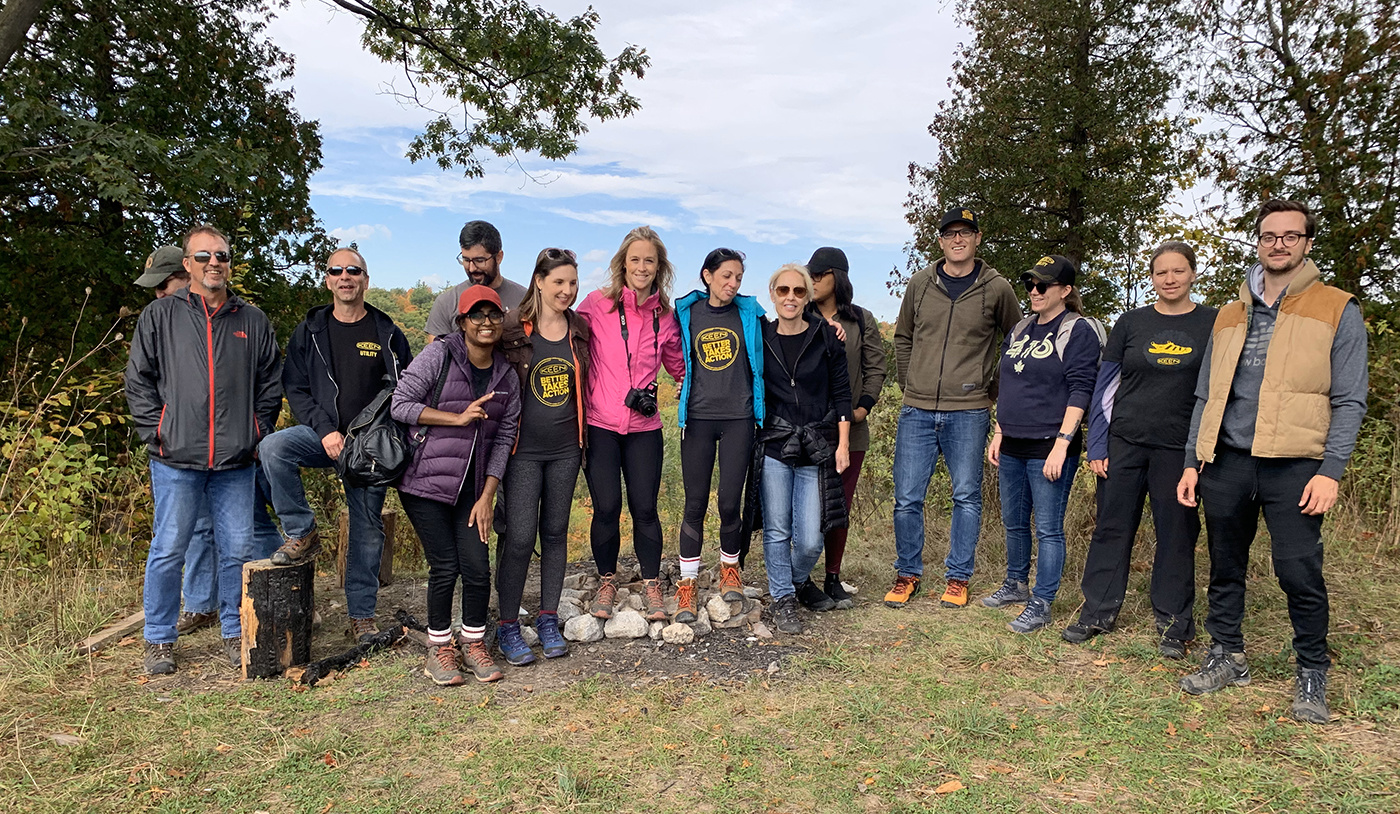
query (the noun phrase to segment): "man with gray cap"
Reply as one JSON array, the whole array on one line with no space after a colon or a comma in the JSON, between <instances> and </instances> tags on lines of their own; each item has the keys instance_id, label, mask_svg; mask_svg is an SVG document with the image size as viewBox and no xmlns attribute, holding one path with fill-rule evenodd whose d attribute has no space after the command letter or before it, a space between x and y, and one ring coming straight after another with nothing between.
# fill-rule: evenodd
<instances>
[{"instance_id":1,"label":"man with gray cap","mask_svg":"<svg viewBox=\"0 0 1400 814\"><path fill-rule=\"evenodd\" d=\"M183 253L179 246L162 246L149 255L145 262L143 272L135 282L138 286L153 289L157 299L162 299L189 285L190 276L183 266Z\"/></svg>"},{"instance_id":2,"label":"man with gray cap","mask_svg":"<svg viewBox=\"0 0 1400 814\"><path fill-rule=\"evenodd\" d=\"M938 456L942 454L952 482L953 509L943 607L965 607L981 525L983 457L988 437L993 382L1000 335L1008 334L1022 316L1019 300L1010 282L975 255L981 238L977 217L969 208L955 207L942 216L938 241L944 257L911 276L893 334L899 384L905 393L897 432L894 464L896 561L896 580L884 599L886 606L903 608L919 591L923 567L924 501Z\"/></svg>"}]
</instances>

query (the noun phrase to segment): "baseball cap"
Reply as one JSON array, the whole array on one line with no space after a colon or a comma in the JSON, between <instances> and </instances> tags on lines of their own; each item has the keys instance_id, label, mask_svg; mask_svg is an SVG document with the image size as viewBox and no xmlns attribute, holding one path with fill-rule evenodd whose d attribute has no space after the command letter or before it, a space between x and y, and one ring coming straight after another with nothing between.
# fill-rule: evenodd
<instances>
[{"instance_id":1,"label":"baseball cap","mask_svg":"<svg viewBox=\"0 0 1400 814\"><path fill-rule=\"evenodd\" d=\"M813 276L819 276L832 269L838 269L849 272L849 264L845 254L841 249L833 247L821 247L814 252L807 264L808 272Z\"/></svg>"},{"instance_id":2,"label":"baseball cap","mask_svg":"<svg viewBox=\"0 0 1400 814\"><path fill-rule=\"evenodd\" d=\"M485 302L495 305L498 309L505 311L504 307L496 291L488 285L478 284L467 287L460 295L457 312L459 316L469 313L473 307L480 303Z\"/></svg>"},{"instance_id":3,"label":"baseball cap","mask_svg":"<svg viewBox=\"0 0 1400 814\"><path fill-rule=\"evenodd\" d=\"M939 232L943 231L953 224L961 222L969 224L974 231L980 231L977 218L973 211L964 207L955 207L944 214L939 225Z\"/></svg>"},{"instance_id":4,"label":"baseball cap","mask_svg":"<svg viewBox=\"0 0 1400 814\"><path fill-rule=\"evenodd\" d=\"M1033 268L1020 276L1022 281L1032 280L1050 282L1055 282L1065 285L1074 285L1077 271L1073 261L1065 257L1057 255L1047 255L1037 261Z\"/></svg>"},{"instance_id":5,"label":"baseball cap","mask_svg":"<svg viewBox=\"0 0 1400 814\"><path fill-rule=\"evenodd\" d=\"M149 255L145 262L143 272L135 282L139 286L153 289L173 274L184 270L183 265L183 252L181 248L176 246L162 246Z\"/></svg>"}]
</instances>

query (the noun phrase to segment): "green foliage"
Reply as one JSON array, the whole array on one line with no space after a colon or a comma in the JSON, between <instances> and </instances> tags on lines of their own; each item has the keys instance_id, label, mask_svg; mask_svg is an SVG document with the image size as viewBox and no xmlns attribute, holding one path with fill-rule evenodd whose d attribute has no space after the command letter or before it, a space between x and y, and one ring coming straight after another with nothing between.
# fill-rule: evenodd
<instances>
[{"instance_id":1,"label":"green foliage","mask_svg":"<svg viewBox=\"0 0 1400 814\"><path fill-rule=\"evenodd\" d=\"M366 302L388 314L404 332L415 356L427 345L428 336L425 330L426 321L437 292L421 281L412 289L397 288L389 289L369 288L366 293Z\"/></svg>"}]
</instances>

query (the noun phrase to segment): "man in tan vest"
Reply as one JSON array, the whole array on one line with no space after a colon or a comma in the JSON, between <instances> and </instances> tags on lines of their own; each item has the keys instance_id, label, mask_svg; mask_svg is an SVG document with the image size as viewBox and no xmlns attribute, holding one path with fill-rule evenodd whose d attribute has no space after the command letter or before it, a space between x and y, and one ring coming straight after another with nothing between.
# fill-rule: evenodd
<instances>
[{"instance_id":1,"label":"man in tan vest","mask_svg":"<svg viewBox=\"0 0 1400 814\"><path fill-rule=\"evenodd\" d=\"M1297 663L1293 718L1325 724L1331 715L1326 703L1328 600L1323 573L1322 518L1337 500L1338 486L1367 408L1366 332L1358 304L1351 294L1321 283L1317 266L1308 257L1316 230L1316 218L1302 202L1273 199L1263 204L1256 218L1258 262L1241 285L1240 298L1219 311L1199 377L1183 475L1177 488L1180 503L1195 507L1198 487L1204 508L1211 564L1206 627L1213 641L1200 670L1180 680L1182 690L1197 695L1251 682L1242 633L1248 555L1261 510L1271 538L1273 568L1287 599Z\"/></svg>"}]
</instances>

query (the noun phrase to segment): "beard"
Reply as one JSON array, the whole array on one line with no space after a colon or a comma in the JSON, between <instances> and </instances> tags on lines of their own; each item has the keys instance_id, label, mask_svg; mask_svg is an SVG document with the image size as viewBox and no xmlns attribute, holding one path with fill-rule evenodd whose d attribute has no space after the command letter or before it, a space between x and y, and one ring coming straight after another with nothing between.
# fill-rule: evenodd
<instances>
[{"instance_id":1,"label":"beard","mask_svg":"<svg viewBox=\"0 0 1400 814\"><path fill-rule=\"evenodd\" d=\"M468 271L468 277L475 283L490 286L494 283L499 276L499 265L493 260L489 267L485 269L479 269L473 265Z\"/></svg>"}]
</instances>

